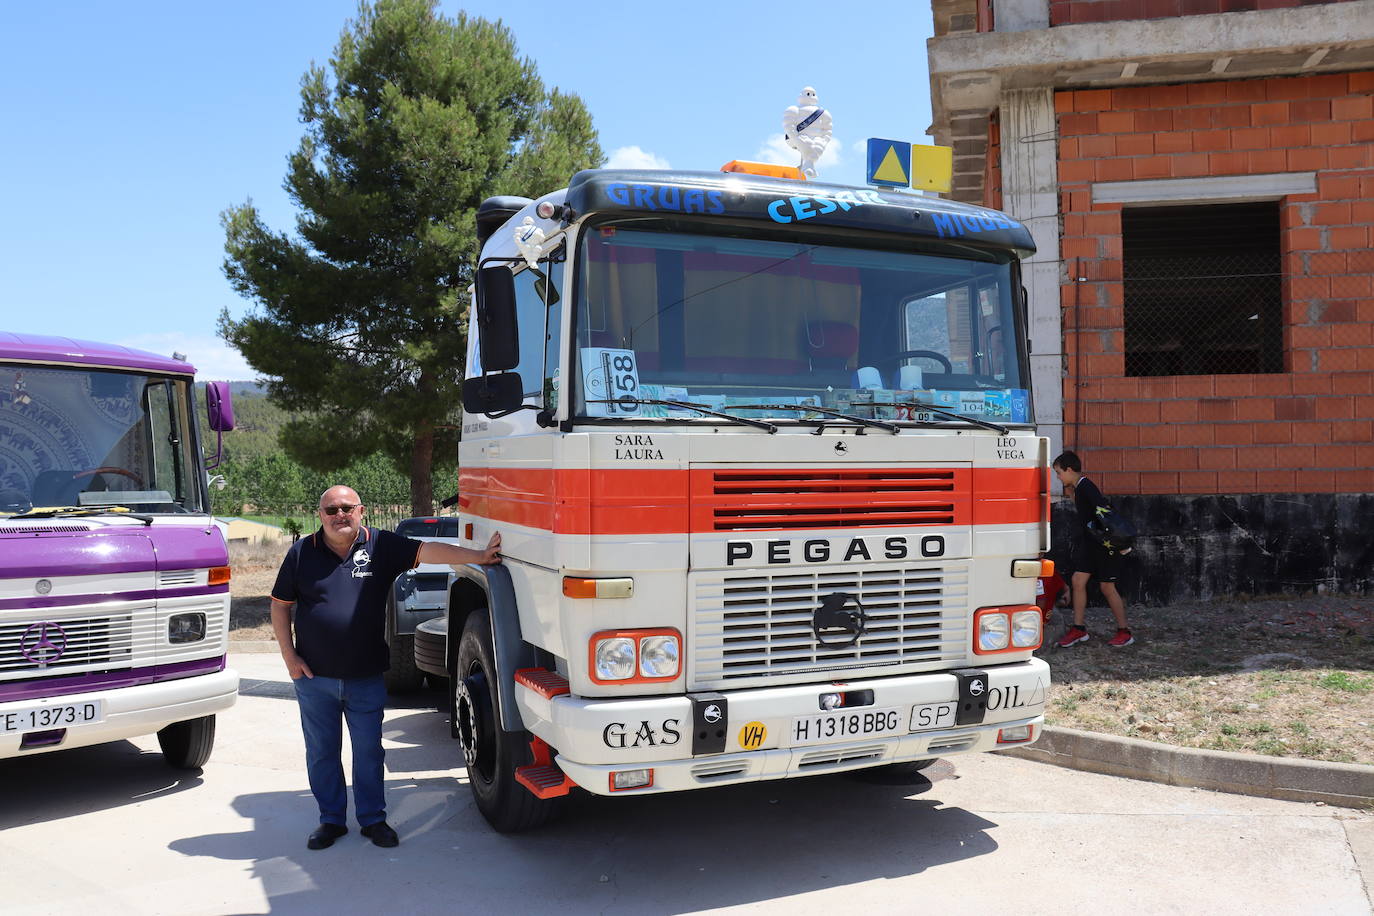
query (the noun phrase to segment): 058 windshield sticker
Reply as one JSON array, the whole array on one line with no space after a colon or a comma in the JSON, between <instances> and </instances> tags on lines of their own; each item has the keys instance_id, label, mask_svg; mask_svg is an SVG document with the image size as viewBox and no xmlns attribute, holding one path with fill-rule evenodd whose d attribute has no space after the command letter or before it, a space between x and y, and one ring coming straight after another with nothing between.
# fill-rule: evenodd
<instances>
[{"instance_id":1,"label":"058 windshield sticker","mask_svg":"<svg viewBox=\"0 0 1374 916\"><path fill-rule=\"evenodd\" d=\"M587 415L595 417L640 416L640 388L637 361L634 350L615 348L593 348L580 348L580 354Z\"/></svg>"}]
</instances>

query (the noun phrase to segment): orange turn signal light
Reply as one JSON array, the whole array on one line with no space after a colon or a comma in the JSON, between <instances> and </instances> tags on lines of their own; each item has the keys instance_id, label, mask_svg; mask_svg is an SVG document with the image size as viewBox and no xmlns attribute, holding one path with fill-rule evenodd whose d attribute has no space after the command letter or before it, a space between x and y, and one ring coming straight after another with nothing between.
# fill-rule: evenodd
<instances>
[{"instance_id":1,"label":"orange turn signal light","mask_svg":"<svg viewBox=\"0 0 1374 916\"><path fill-rule=\"evenodd\" d=\"M229 584L231 577L231 569L228 565L209 568L207 583L210 586L225 585Z\"/></svg>"},{"instance_id":2,"label":"orange turn signal light","mask_svg":"<svg viewBox=\"0 0 1374 916\"><path fill-rule=\"evenodd\" d=\"M804 180L804 176L798 167L738 160L732 160L721 167L722 172L744 173L796 180Z\"/></svg>"},{"instance_id":3,"label":"orange turn signal light","mask_svg":"<svg viewBox=\"0 0 1374 916\"><path fill-rule=\"evenodd\" d=\"M566 576L563 579L563 593L566 597L582 599L593 598L628 598L633 596L633 579L628 577L614 578L590 578Z\"/></svg>"}]
</instances>

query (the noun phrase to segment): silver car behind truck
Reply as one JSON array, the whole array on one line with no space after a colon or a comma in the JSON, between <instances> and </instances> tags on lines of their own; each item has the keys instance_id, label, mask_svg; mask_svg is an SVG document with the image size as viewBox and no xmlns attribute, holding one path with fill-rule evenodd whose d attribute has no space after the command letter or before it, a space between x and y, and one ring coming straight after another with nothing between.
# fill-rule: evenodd
<instances>
[{"instance_id":1,"label":"silver car behind truck","mask_svg":"<svg viewBox=\"0 0 1374 916\"><path fill-rule=\"evenodd\" d=\"M443 564L422 564L398 577L393 586L387 608L387 634L390 647L390 667L384 677L389 692L400 693L417 690L422 686L426 673L416 666L414 648L416 629L421 623L443 615L447 606L447 591L451 567ZM457 517L428 516L409 518L402 521L394 528L397 534L420 540L461 544Z\"/></svg>"}]
</instances>

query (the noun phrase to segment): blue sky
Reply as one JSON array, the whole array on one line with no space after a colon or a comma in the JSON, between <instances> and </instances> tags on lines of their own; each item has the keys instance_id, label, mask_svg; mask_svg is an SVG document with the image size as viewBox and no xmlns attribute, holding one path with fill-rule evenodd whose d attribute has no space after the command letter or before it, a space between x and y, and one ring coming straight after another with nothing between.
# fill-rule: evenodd
<instances>
[{"instance_id":1,"label":"blue sky","mask_svg":"<svg viewBox=\"0 0 1374 916\"><path fill-rule=\"evenodd\" d=\"M166 352L181 351L209 378L252 378L253 372L214 332L222 307L238 317L251 308L223 279L221 211L251 198L274 229L291 229L295 213L281 187L288 155L300 139L299 80L312 60L325 64L346 21L357 14L355 0L246 0L214 5L165 0L77 0L65 3L9 3L0 13L0 84L7 87L0 160L0 330L66 335ZM930 7L922 2L748 2L483 2L441 7L506 22L547 83L584 98L612 164L713 170L732 158L782 161L781 114L809 84L833 116L834 136L819 178L858 185L864 181L866 138L875 136L926 143L930 112L925 42L932 32Z\"/></svg>"}]
</instances>

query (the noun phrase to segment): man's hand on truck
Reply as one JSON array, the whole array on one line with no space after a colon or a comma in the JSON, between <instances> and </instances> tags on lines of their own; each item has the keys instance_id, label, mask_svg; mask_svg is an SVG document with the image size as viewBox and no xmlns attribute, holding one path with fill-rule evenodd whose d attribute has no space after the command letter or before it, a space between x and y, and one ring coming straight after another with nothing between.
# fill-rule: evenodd
<instances>
[{"instance_id":1,"label":"man's hand on truck","mask_svg":"<svg viewBox=\"0 0 1374 916\"><path fill-rule=\"evenodd\" d=\"M418 555L418 563L428 563L458 565L471 563L479 565L493 565L502 563L500 552L501 540L500 532L496 532L492 536L486 548L482 550L478 550L432 541L423 542Z\"/></svg>"}]
</instances>

